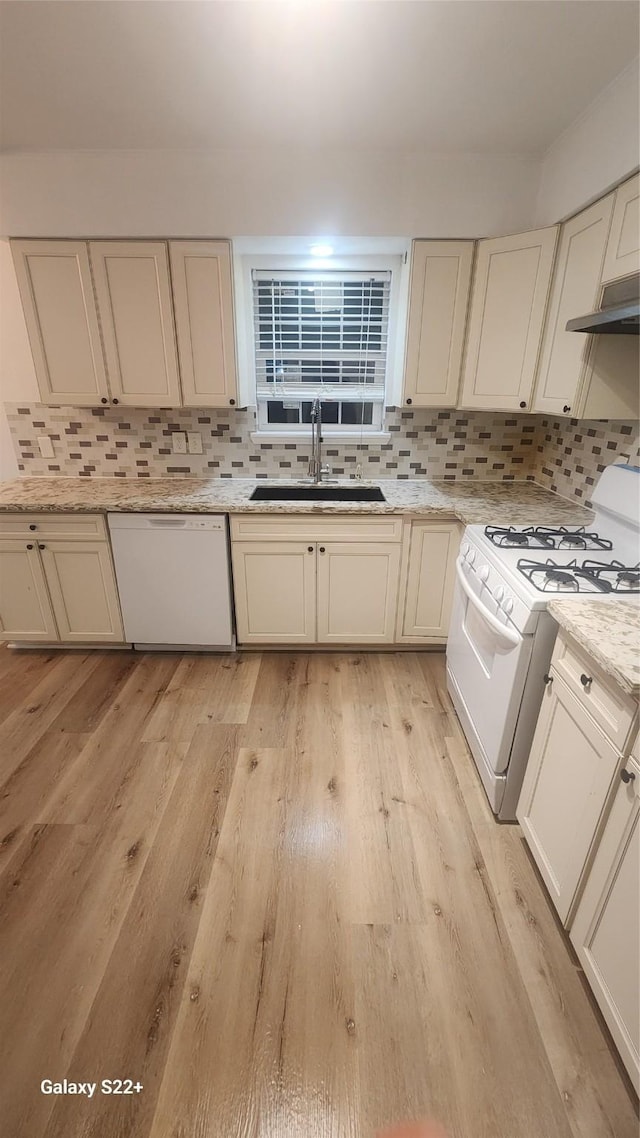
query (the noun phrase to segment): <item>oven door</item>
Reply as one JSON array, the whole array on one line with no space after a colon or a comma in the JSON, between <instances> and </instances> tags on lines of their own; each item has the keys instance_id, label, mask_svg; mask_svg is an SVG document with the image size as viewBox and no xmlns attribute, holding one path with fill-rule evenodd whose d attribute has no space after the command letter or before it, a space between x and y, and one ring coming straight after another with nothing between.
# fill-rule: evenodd
<instances>
[{"instance_id":1,"label":"oven door","mask_svg":"<svg viewBox=\"0 0 640 1138\"><path fill-rule=\"evenodd\" d=\"M447 665L454 691L454 703L461 702L462 722L466 717L471 728L469 742L473 752L479 743L482 753L479 757L496 774L502 774L507 768L533 647L533 636L521 634L502 611L471 569L458 559L456 563L456 582L447 650Z\"/></svg>"}]
</instances>

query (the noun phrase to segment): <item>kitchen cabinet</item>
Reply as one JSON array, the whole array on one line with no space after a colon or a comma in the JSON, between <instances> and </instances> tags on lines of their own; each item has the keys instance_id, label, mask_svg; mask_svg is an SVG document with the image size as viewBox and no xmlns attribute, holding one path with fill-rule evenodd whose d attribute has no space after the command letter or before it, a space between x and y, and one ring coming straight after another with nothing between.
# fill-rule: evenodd
<instances>
[{"instance_id":1,"label":"kitchen cabinet","mask_svg":"<svg viewBox=\"0 0 640 1138\"><path fill-rule=\"evenodd\" d=\"M460 538L460 526L456 523L414 522L406 522L403 544L403 558L396 638L400 643L445 642L448 632L455 577L455 565Z\"/></svg>"},{"instance_id":2,"label":"kitchen cabinet","mask_svg":"<svg viewBox=\"0 0 640 1138\"><path fill-rule=\"evenodd\" d=\"M412 251L404 387L404 403L420 407L453 407L457 404L474 250L474 241L443 241L417 240L412 243Z\"/></svg>"},{"instance_id":3,"label":"kitchen cabinet","mask_svg":"<svg viewBox=\"0 0 640 1138\"><path fill-rule=\"evenodd\" d=\"M11 249L42 403L49 405L71 404L77 406L89 406L109 401L109 393L88 251L86 242L65 240L11 240Z\"/></svg>"},{"instance_id":4,"label":"kitchen cabinet","mask_svg":"<svg viewBox=\"0 0 640 1138\"><path fill-rule=\"evenodd\" d=\"M228 241L170 241L169 246L177 339L184 406L221 407L236 405L237 400L237 382L231 258L231 247Z\"/></svg>"},{"instance_id":5,"label":"kitchen cabinet","mask_svg":"<svg viewBox=\"0 0 640 1138\"><path fill-rule=\"evenodd\" d=\"M468 325L461 402L464 408L511 411L529 410L551 277L558 226L520 234L479 241Z\"/></svg>"},{"instance_id":6,"label":"kitchen cabinet","mask_svg":"<svg viewBox=\"0 0 640 1138\"><path fill-rule=\"evenodd\" d=\"M165 242L132 241L128 242L90 242L89 247L101 324L112 402L135 406L179 406L181 401L167 250Z\"/></svg>"},{"instance_id":7,"label":"kitchen cabinet","mask_svg":"<svg viewBox=\"0 0 640 1138\"><path fill-rule=\"evenodd\" d=\"M610 194L573 218L562 226L542 344L533 405L534 411L561 415L578 414L578 397L588 363L594 337L566 331L567 320L594 310L599 302L602 268L613 209L614 195Z\"/></svg>"},{"instance_id":8,"label":"kitchen cabinet","mask_svg":"<svg viewBox=\"0 0 640 1138\"><path fill-rule=\"evenodd\" d=\"M66 523L63 515L16 514L3 516L0 531L0 624L2 639L72 643L123 642L123 635L116 584L104 519L97 515L82 517L75 516Z\"/></svg>"},{"instance_id":9,"label":"kitchen cabinet","mask_svg":"<svg viewBox=\"0 0 640 1138\"><path fill-rule=\"evenodd\" d=\"M616 189L611 229L607 246L602 277L602 282L607 283L640 271L640 173L634 176Z\"/></svg>"},{"instance_id":10,"label":"kitchen cabinet","mask_svg":"<svg viewBox=\"0 0 640 1138\"><path fill-rule=\"evenodd\" d=\"M561 633L557 640L516 814L529 847L561 919L568 924L580 881L605 811L608 796L621 763L621 750L625 745L637 711L633 701L623 695L611 681Z\"/></svg>"},{"instance_id":11,"label":"kitchen cabinet","mask_svg":"<svg viewBox=\"0 0 640 1138\"><path fill-rule=\"evenodd\" d=\"M640 1092L640 938L640 764L637 756L629 760L620 771L621 778L599 843L573 923L570 936L586 976L636 1090Z\"/></svg>"},{"instance_id":12,"label":"kitchen cabinet","mask_svg":"<svg viewBox=\"0 0 640 1138\"><path fill-rule=\"evenodd\" d=\"M231 518L232 559L238 643L335 643L346 644L387 643L393 641L398 590L402 525L399 518L328 518L257 515Z\"/></svg>"},{"instance_id":13,"label":"kitchen cabinet","mask_svg":"<svg viewBox=\"0 0 640 1138\"><path fill-rule=\"evenodd\" d=\"M0 539L0 632L4 640L52 641L57 639L57 630L42 564L35 541Z\"/></svg>"}]
</instances>

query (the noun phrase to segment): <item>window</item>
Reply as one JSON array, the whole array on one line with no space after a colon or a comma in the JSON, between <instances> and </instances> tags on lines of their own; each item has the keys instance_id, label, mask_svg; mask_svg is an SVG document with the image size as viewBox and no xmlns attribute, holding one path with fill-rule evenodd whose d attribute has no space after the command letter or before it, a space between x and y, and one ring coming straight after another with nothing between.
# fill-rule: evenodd
<instances>
[{"instance_id":1,"label":"window","mask_svg":"<svg viewBox=\"0 0 640 1138\"><path fill-rule=\"evenodd\" d=\"M253 322L258 429L286 434L309 423L314 398L321 399L322 421L331 433L368 433L382 429L388 349L391 272L310 270L301 271L252 269Z\"/></svg>"}]
</instances>

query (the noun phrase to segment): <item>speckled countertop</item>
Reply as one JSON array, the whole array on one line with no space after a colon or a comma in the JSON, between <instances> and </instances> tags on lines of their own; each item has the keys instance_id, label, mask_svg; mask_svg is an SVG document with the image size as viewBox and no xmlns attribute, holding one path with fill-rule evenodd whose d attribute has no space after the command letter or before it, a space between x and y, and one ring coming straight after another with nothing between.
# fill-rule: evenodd
<instances>
[{"instance_id":1,"label":"speckled countertop","mask_svg":"<svg viewBox=\"0 0 640 1138\"><path fill-rule=\"evenodd\" d=\"M593 518L591 512L531 482L397 480L387 479L379 482L386 499L384 503L250 502L250 496L256 485L284 485L281 480L170 478L165 479L61 478L22 478L0 484L0 511L141 512L237 512L307 514L330 513L385 514L392 513L455 518L466 524L585 524ZM355 482L340 480L338 484L353 487Z\"/></svg>"},{"instance_id":2,"label":"speckled countertop","mask_svg":"<svg viewBox=\"0 0 640 1138\"><path fill-rule=\"evenodd\" d=\"M603 599L587 600L560 598L549 601L548 610L561 627L569 633L625 692L638 698L640 694L640 599Z\"/></svg>"}]
</instances>

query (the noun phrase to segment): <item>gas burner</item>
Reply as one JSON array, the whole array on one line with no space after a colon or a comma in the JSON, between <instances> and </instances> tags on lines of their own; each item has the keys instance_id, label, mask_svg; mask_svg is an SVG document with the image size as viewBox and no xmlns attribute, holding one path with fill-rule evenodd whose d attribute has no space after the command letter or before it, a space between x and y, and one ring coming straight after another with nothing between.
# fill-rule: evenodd
<instances>
[{"instance_id":1,"label":"gas burner","mask_svg":"<svg viewBox=\"0 0 640 1138\"><path fill-rule=\"evenodd\" d=\"M578 575L578 568L575 561L566 566L560 566L550 559L545 562L525 559L519 559L517 565L518 570L540 591L557 593L564 592L581 592L581 582Z\"/></svg>"},{"instance_id":2,"label":"gas burner","mask_svg":"<svg viewBox=\"0 0 640 1138\"><path fill-rule=\"evenodd\" d=\"M611 550L612 542L601 537L595 532L588 532L582 527L570 530L565 527L547 527L539 526L520 529L512 527L486 527L484 532L489 541L496 546L503 548L562 549L578 549L583 550L594 549Z\"/></svg>"},{"instance_id":3,"label":"gas burner","mask_svg":"<svg viewBox=\"0 0 640 1138\"><path fill-rule=\"evenodd\" d=\"M633 566L626 566L615 560L609 563L586 560L577 572L597 585L599 589L605 592L622 593L640 593L640 564Z\"/></svg>"}]
</instances>

